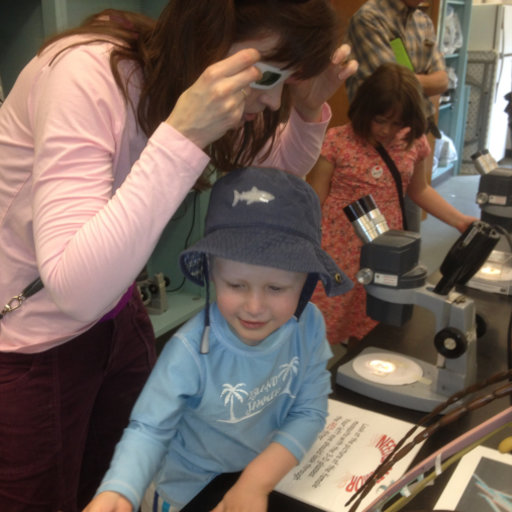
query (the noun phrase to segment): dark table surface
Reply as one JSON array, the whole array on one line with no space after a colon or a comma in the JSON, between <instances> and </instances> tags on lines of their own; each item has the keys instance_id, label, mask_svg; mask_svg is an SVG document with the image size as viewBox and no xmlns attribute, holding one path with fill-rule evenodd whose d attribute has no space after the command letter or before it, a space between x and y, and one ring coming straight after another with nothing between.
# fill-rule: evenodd
<instances>
[{"instance_id":1,"label":"dark table surface","mask_svg":"<svg viewBox=\"0 0 512 512\"><path fill-rule=\"evenodd\" d=\"M368 346L383 348L414 357L435 364L437 355L433 342L435 331L435 319L431 312L423 308L415 307L410 321L402 327L394 327L380 324L355 347L350 349L347 353L333 369L333 389L332 398L363 408L414 423L419 421L426 413L411 410L384 403L340 387L335 383L336 367L351 360L363 349ZM477 314L485 321L486 331L477 341L477 381L483 380L507 368L507 348L509 323L512 312L512 297L485 292L469 288L458 289L475 301ZM442 428L426 441L414 460L412 466L455 438L510 406L511 402L510 396L493 401L484 407L468 413L454 423ZM209 485L182 512L202 512L211 510L234 481L237 475L223 475ZM434 510L434 506L454 469L454 465L436 479L434 485L425 489L401 510L406 512ZM311 512L317 509L273 491L269 501L269 512ZM484 444L495 449L501 438L492 438Z\"/></svg>"}]
</instances>

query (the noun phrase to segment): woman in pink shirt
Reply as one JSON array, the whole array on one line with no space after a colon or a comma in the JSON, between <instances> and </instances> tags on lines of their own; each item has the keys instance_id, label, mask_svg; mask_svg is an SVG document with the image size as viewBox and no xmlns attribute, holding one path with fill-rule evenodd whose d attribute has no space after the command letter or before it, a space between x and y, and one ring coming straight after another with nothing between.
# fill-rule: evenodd
<instances>
[{"instance_id":1,"label":"woman in pink shirt","mask_svg":"<svg viewBox=\"0 0 512 512\"><path fill-rule=\"evenodd\" d=\"M138 14L109 10L88 19L83 26L51 39L26 66L0 109L0 303L5 304L39 275L45 287L0 321L0 511L76 511L89 501L103 475L132 406L155 360L153 330L132 284L154 249L163 229L191 187L203 185L211 168L227 171L248 164L272 166L305 176L316 160L331 112L325 102L356 67L354 62L345 63L349 48L337 48L338 26L328 0L193 0L171 0L156 22Z\"/></svg>"}]
</instances>

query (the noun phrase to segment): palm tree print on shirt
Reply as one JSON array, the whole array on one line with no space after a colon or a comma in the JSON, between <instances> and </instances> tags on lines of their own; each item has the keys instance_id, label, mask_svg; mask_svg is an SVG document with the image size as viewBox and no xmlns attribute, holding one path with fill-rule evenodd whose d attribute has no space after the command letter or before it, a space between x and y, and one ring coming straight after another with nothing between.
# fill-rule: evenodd
<instances>
[{"instance_id":1,"label":"palm tree print on shirt","mask_svg":"<svg viewBox=\"0 0 512 512\"><path fill-rule=\"evenodd\" d=\"M291 391L291 386L294 376L298 374L299 358L295 356L290 362L280 365L280 370L278 374L267 379L266 382L250 391L245 390L246 383L239 383L235 385L228 383L223 384L223 388L220 397L224 402L224 406L229 408L229 419L217 421L228 423L237 423L258 414L275 401L279 396L286 395L295 398Z\"/></svg>"}]
</instances>

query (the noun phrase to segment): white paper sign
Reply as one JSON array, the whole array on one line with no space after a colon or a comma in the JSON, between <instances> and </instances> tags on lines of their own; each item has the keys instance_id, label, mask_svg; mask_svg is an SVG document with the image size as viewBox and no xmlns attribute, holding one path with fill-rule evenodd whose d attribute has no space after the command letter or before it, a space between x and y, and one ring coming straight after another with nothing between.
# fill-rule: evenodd
<instances>
[{"instance_id":1,"label":"white paper sign","mask_svg":"<svg viewBox=\"0 0 512 512\"><path fill-rule=\"evenodd\" d=\"M332 512L349 511L345 504L355 492L359 489L385 457L390 453L402 436L412 428L413 424L329 399L329 413L325 427L301 463L286 475L276 488L280 492L324 510ZM411 452L396 464L372 490L361 504L359 510L364 510L364 504L373 501L385 488L404 474L422 445L416 445Z\"/></svg>"}]
</instances>

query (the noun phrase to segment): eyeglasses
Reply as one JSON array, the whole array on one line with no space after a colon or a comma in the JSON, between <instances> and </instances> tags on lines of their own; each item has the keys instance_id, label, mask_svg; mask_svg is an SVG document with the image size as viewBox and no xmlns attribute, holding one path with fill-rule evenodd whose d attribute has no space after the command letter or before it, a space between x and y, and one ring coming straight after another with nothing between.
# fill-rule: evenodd
<instances>
[{"instance_id":1,"label":"eyeglasses","mask_svg":"<svg viewBox=\"0 0 512 512\"><path fill-rule=\"evenodd\" d=\"M274 87L288 78L293 74L293 70L284 70L270 65L263 62L258 62L254 64L262 73L262 77L258 80L251 83L249 87L256 89L269 89Z\"/></svg>"}]
</instances>

